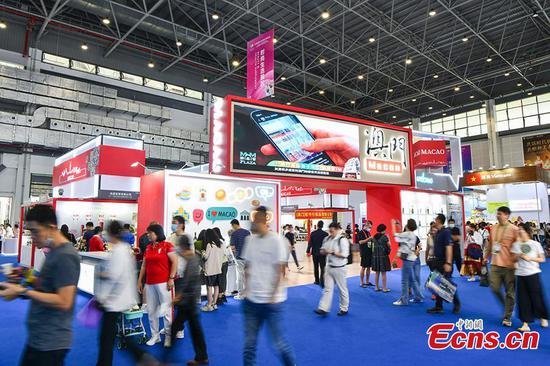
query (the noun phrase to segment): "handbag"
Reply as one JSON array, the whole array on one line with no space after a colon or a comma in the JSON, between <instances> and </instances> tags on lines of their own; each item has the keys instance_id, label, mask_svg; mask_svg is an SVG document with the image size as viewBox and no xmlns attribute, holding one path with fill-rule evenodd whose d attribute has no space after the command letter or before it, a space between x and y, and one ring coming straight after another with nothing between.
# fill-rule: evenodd
<instances>
[{"instance_id":1,"label":"handbag","mask_svg":"<svg viewBox=\"0 0 550 366\"><path fill-rule=\"evenodd\" d=\"M85 327L90 328L96 328L99 324L102 317L102 311L100 310L100 306L95 297L92 297L88 302L79 312L77 315L77 319L80 324Z\"/></svg>"},{"instance_id":2,"label":"handbag","mask_svg":"<svg viewBox=\"0 0 550 366\"><path fill-rule=\"evenodd\" d=\"M429 290L435 295L440 297L444 300L448 302L452 302L457 289L457 285L438 271L434 269L430 274L425 285L425 287Z\"/></svg>"},{"instance_id":3,"label":"handbag","mask_svg":"<svg viewBox=\"0 0 550 366\"><path fill-rule=\"evenodd\" d=\"M490 284L489 279L488 273L488 269L487 265L483 265L481 266L480 281L480 287L489 287Z\"/></svg>"}]
</instances>

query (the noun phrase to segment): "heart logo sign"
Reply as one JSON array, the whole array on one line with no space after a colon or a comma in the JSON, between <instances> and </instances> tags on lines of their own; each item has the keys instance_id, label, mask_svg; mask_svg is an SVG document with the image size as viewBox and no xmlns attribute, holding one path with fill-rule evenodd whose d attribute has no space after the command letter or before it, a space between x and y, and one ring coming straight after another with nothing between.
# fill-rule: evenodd
<instances>
[{"instance_id":1,"label":"heart logo sign","mask_svg":"<svg viewBox=\"0 0 550 366\"><path fill-rule=\"evenodd\" d=\"M207 209L206 216L207 220L214 222L217 221L226 221L235 219L237 217L238 213L236 209L232 207L212 207Z\"/></svg>"},{"instance_id":2,"label":"heart logo sign","mask_svg":"<svg viewBox=\"0 0 550 366\"><path fill-rule=\"evenodd\" d=\"M200 224L204 218L204 211L201 209L197 209L193 210L193 221L198 224Z\"/></svg>"}]
</instances>

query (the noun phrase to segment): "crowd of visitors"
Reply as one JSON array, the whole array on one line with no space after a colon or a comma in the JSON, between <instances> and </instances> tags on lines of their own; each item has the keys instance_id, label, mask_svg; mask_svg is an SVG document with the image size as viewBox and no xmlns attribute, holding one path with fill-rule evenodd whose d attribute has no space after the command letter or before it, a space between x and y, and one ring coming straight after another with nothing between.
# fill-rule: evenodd
<instances>
[{"instance_id":1,"label":"crowd of visitors","mask_svg":"<svg viewBox=\"0 0 550 366\"><path fill-rule=\"evenodd\" d=\"M19 285L15 279L0 284L0 296L7 300L19 297L31 300L28 325L29 338L20 365L61 365L71 347L73 310L80 267L76 249L111 252L106 268L101 272L102 284L94 299L102 313L99 334L99 351L97 365L112 365L118 318L138 303L148 314L150 335L146 346L155 346L164 334L165 358L170 357L176 339L184 337L184 322L189 325L195 356L189 366L209 363L205 336L198 313L215 311L226 302L228 266L235 266L235 299L242 300L245 325L244 346L244 365L255 365L258 334L263 323L269 327L274 347L285 365L295 365L295 355L282 330L283 303L286 299L285 280L290 257L302 271L296 252L296 238L293 225L286 225L282 236L272 232L267 223L267 208L257 207L251 231L242 228L238 220L232 220L227 241L218 227L202 230L194 240L185 231L185 219L179 215L173 218L169 237L159 223L152 222L136 242L131 226L112 221L104 228L89 221L80 241L63 224L59 230L55 213L50 206L36 205L27 213L26 222L34 244L40 248L49 248L36 288ZM323 290L315 314L329 316L335 288L339 295L338 317L347 315L350 307L347 274L350 252L350 238L354 238L361 257L359 283L361 288L374 287L375 291L388 292L387 272L392 270L392 262L400 261L401 271L401 294L392 304L399 306L425 302L425 293L420 275L421 251L431 271L452 282L454 266L470 282L488 280L487 284L503 307L502 326L511 327L514 308L522 324L518 331L529 331L532 323L538 319L542 327L548 327L548 311L542 288L539 264L545 261L545 244L550 237L545 225L535 226L530 223L510 221L511 210L504 206L497 209L497 224L466 223L464 232L443 214L438 214L431 223L424 249L417 234L417 223L411 218L403 225L397 220L390 221L390 230L381 222L373 232L373 222L367 221L350 235L350 226L344 231L338 222L330 223L326 232L321 220L309 237L306 253L312 256L314 280ZM145 365L156 365L157 360L129 338L125 343L135 359ZM434 294L435 303L427 313L442 313L445 300L453 303L452 313L459 314L461 309L458 291L454 291L450 300ZM201 284L207 287L207 302L201 308ZM396 241L398 250L393 254L390 236ZM375 272L374 284L370 282L371 272Z\"/></svg>"}]
</instances>

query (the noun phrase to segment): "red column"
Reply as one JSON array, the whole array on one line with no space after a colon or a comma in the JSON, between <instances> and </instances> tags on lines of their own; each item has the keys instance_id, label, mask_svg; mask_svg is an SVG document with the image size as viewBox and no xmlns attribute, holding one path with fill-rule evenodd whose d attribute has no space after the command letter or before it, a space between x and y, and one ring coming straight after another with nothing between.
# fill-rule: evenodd
<instances>
[{"instance_id":1,"label":"red column","mask_svg":"<svg viewBox=\"0 0 550 366\"><path fill-rule=\"evenodd\" d=\"M398 187L376 187L376 188L367 188L367 219L372 221L374 230L380 224L384 224L388 227L386 233L390 239L391 247L390 261L392 262L397 252L398 246L393 237L393 233L391 231L391 220L394 219L401 221L402 211L400 188ZM399 267L401 265L400 259L398 260Z\"/></svg>"}]
</instances>

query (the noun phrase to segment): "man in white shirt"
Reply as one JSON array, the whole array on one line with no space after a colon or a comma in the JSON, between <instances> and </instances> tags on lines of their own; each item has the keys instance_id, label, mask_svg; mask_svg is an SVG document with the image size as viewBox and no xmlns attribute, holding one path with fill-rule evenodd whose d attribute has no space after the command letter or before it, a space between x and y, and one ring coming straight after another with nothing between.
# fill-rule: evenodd
<instances>
[{"instance_id":1,"label":"man in white shirt","mask_svg":"<svg viewBox=\"0 0 550 366\"><path fill-rule=\"evenodd\" d=\"M332 301L335 283L338 288L340 293L340 309L337 315L343 316L348 314L349 300L349 294L347 286L346 271L347 260L349 253L349 240L343 234L340 224L334 222L329 225L329 235L325 240L321 249L321 254L327 255L327 261L325 273L325 288L317 309L315 311L318 315L325 316L329 313Z\"/></svg>"},{"instance_id":2,"label":"man in white shirt","mask_svg":"<svg viewBox=\"0 0 550 366\"><path fill-rule=\"evenodd\" d=\"M292 349L282 332L282 320L283 304L287 297L286 289L283 284L288 255L288 243L276 234L269 231L267 224L267 209L262 206L257 208L254 218L254 234L246 237L244 246L241 256L245 263L245 299L243 305L245 324L244 366L256 366L257 337L261 326L264 321L270 329L271 339L285 366L294 366L296 362Z\"/></svg>"}]
</instances>

